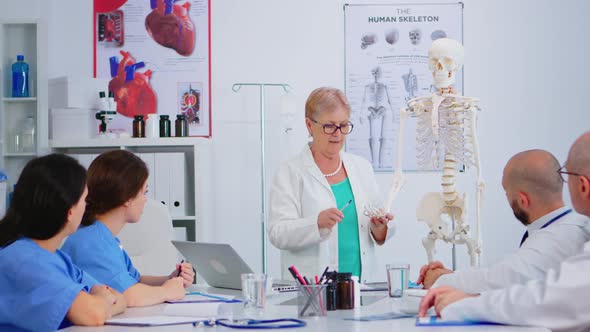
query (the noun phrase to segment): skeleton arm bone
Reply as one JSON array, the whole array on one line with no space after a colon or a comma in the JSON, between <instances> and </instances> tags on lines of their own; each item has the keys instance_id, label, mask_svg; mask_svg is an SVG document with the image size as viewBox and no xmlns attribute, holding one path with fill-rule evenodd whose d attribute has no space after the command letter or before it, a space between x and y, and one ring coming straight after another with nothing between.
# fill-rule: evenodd
<instances>
[{"instance_id":1,"label":"skeleton arm bone","mask_svg":"<svg viewBox=\"0 0 590 332\"><path fill-rule=\"evenodd\" d=\"M397 158L395 167L395 171L393 177L393 183L384 206L385 211L390 211L392 205L397 195L403 186L405 182L405 177L402 170L403 150L404 145L403 143L405 124L411 113L412 112L404 108L400 108L400 125L398 134L397 151Z\"/></svg>"},{"instance_id":2,"label":"skeleton arm bone","mask_svg":"<svg viewBox=\"0 0 590 332\"><path fill-rule=\"evenodd\" d=\"M477 106L473 106L469 108L472 110L471 125L471 133L473 142L474 158L477 170L476 198L476 219L477 229L476 233L477 249L479 255L479 249L481 242L481 221L480 217L481 213L481 204L483 193L485 189L485 183L482 176L481 164L480 159L479 148L479 144L476 133L477 115L476 110L478 109Z\"/></svg>"}]
</instances>

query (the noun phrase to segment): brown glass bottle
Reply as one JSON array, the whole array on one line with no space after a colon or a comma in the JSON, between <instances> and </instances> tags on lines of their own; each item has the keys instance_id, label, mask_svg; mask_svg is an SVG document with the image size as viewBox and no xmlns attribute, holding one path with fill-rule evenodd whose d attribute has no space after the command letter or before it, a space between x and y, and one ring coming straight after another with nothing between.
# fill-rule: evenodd
<instances>
[{"instance_id":1,"label":"brown glass bottle","mask_svg":"<svg viewBox=\"0 0 590 332\"><path fill-rule=\"evenodd\" d=\"M178 137L184 137L188 136L188 123L184 114L178 114L176 119L175 122L175 136Z\"/></svg>"},{"instance_id":2,"label":"brown glass bottle","mask_svg":"<svg viewBox=\"0 0 590 332\"><path fill-rule=\"evenodd\" d=\"M336 294L336 309L353 309L355 304L354 303L354 282L351 278L353 273L337 273Z\"/></svg>"},{"instance_id":3,"label":"brown glass bottle","mask_svg":"<svg viewBox=\"0 0 590 332\"><path fill-rule=\"evenodd\" d=\"M171 135L171 123L169 119L169 115L160 115L159 128L159 133L160 137L170 137Z\"/></svg>"},{"instance_id":4,"label":"brown glass bottle","mask_svg":"<svg viewBox=\"0 0 590 332\"><path fill-rule=\"evenodd\" d=\"M145 125L144 116L142 115L136 115L134 116L133 125L133 137L137 138L144 137L145 137Z\"/></svg>"}]
</instances>

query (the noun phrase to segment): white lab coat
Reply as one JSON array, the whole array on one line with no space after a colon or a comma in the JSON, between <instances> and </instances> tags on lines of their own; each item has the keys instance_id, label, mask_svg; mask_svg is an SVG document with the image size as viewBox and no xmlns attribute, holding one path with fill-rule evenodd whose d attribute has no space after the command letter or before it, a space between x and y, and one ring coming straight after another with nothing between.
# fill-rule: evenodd
<instances>
[{"instance_id":1,"label":"white lab coat","mask_svg":"<svg viewBox=\"0 0 590 332\"><path fill-rule=\"evenodd\" d=\"M290 265L295 265L301 274L311 277L321 274L327 265L331 269L338 269L338 227L319 230L317 223L319 213L325 209L337 207L335 198L329 184L314 160L310 148L306 145L301 153L281 165L274 177L270 193L270 215L268 225L268 232L271 243L281 251L282 279L292 279L287 269ZM362 282L373 281L382 281L386 279L385 267L379 264L375 251L376 243L370 232L370 219L362 213L365 204L380 201L372 166L363 158L343 152L341 157L348 176L354 197L358 216L359 239L362 269ZM394 221L388 223L387 239L394 234Z\"/></svg>"},{"instance_id":2,"label":"white lab coat","mask_svg":"<svg viewBox=\"0 0 590 332\"><path fill-rule=\"evenodd\" d=\"M515 285L509 288L496 290L482 293L479 297L469 298L449 305L440 314L445 319L468 319L494 322L513 325L541 326L546 327L554 331L585 331L590 330L590 280L589 276L590 268L590 242L585 244L583 252L570 258L563 262L558 270L549 270L545 281L539 280L530 281L523 285Z\"/></svg>"},{"instance_id":3,"label":"white lab coat","mask_svg":"<svg viewBox=\"0 0 590 332\"><path fill-rule=\"evenodd\" d=\"M560 218L550 225L541 229L541 227L555 217L566 211L567 207L562 207L543 216L527 226L529 236L522 246L515 252L497 263L485 268L478 268L465 270L441 276L432 287L451 286L469 293L478 293L495 289L510 287L515 284L523 284L530 280L544 279L548 269L558 269L561 263L566 259L581 252L585 243L590 240L590 233L587 228L589 219L572 211ZM520 243L513 243L515 249Z\"/></svg>"}]
</instances>

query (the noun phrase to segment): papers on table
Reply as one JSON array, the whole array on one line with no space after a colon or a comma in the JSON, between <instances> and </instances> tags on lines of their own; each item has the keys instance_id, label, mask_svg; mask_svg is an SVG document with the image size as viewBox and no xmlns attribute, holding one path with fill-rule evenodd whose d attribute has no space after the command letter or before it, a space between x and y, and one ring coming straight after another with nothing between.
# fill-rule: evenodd
<instances>
[{"instance_id":1,"label":"papers on table","mask_svg":"<svg viewBox=\"0 0 590 332\"><path fill-rule=\"evenodd\" d=\"M364 316L351 318L346 318L343 320L351 320L366 321L370 321L387 320L404 318L413 317L413 315L403 314L393 312L389 312L387 313Z\"/></svg>"},{"instance_id":2,"label":"papers on table","mask_svg":"<svg viewBox=\"0 0 590 332\"><path fill-rule=\"evenodd\" d=\"M207 319L217 317L219 312L220 305L225 302L200 302L192 303L182 303L166 304L165 309L164 307L163 315L170 316L174 316L197 317Z\"/></svg>"},{"instance_id":3,"label":"papers on table","mask_svg":"<svg viewBox=\"0 0 590 332\"><path fill-rule=\"evenodd\" d=\"M223 297L204 293L198 292L193 292L187 294L184 298L180 300L166 301L166 303L174 304L181 303L217 303L222 302L227 303L242 302L239 300L234 299L231 297Z\"/></svg>"},{"instance_id":4,"label":"papers on table","mask_svg":"<svg viewBox=\"0 0 590 332\"><path fill-rule=\"evenodd\" d=\"M154 316L147 316L124 318L112 318L105 323L111 325L138 326L154 326L188 324L222 317L228 309L223 309L221 306L227 303L231 303L242 302L231 297L221 296L198 292L193 292L186 295L184 299L176 301L167 301L162 312Z\"/></svg>"},{"instance_id":5,"label":"papers on table","mask_svg":"<svg viewBox=\"0 0 590 332\"><path fill-rule=\"evenodd\" d=\"M107 325L134 326L138 327L153 326L177 325L182 324L190 324L201 321L203 320L194 317L170 316L159 315L157 316L133 317L127 318L111 318L104 323Z\"/></svg>"}]
</instances>

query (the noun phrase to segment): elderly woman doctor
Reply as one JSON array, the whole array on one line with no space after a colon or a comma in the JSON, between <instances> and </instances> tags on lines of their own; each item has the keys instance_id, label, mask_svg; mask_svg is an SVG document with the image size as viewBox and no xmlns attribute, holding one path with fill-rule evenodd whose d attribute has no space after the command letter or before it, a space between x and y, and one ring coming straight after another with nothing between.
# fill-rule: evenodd
<instances>
[{"instance_id":1,"label":"elderly woman doctor","mask_svg":"<svg viewBox=\"0 0 590 332\"><path fill-rule=\"evenodd\" d=\"M312 139L298 155L281 165L274 177L270 195L270 216L268 226L269 239L275 247L281 249L282 273L284 278L291 277L286 268L294 264L301 274L311 277L321 274L327 266L340 272L350 272L364 282L384 279L385 273L376 263L375 246L383 244L393 233L392 215L388 214L382 218L369 218L363 212L365 204L379 201L378 191L371 165L365 159L342 151L346 137L353 129L353 124L349 121L351 109L342 91L332 88L322 87L313 91L305 102L306 126Z\"/></svg>"}]
</instances>

